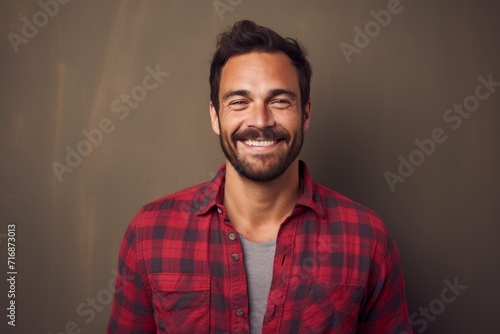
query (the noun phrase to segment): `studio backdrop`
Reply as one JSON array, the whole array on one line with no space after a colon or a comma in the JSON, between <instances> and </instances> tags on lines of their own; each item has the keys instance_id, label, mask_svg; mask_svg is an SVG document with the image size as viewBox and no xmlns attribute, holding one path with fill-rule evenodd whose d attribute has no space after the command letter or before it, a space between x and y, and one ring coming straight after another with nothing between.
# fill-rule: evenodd
<instances>
[{"instance_id":1,"label":"studio backdrop","mask_svg":"<svg viewBox=\"0 0 500 334\"><path fill-rule=\"evenodd\" d=\"M119 246L126 227L142 205L157 198L212 178L224 160L217 136L211 131L209 115L209 66L217 34L238 20L249 19L287 36L300 39L308 51L313 68L311 125L300 157L307 162L314 180L378 211L399 246L406 284L409 310L415 332L430 334L494 333L498 331L500 266L500 206L500 133L500 83L499 2L491 0L382 0L284 1L219 0L215 1L148 0L85 1L79 0L1 0L0 5L0 155L0 311L0 333L104 333L111 309Z\"/></svg>"}]
</instances>

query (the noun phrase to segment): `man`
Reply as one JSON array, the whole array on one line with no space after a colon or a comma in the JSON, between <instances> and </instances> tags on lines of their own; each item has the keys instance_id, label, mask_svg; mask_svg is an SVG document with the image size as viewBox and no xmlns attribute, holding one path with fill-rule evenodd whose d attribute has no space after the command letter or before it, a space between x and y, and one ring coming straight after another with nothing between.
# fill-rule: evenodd
<instances>
[{"instance_id":1,"label":"man","mask_svg":"<svg viewBox=\"0 0 500 334\"><path fill-rule=\"evenodd\" d=\"M249 21L241 21L219 36L210 71L210 112L212 128L219 137L227 161L213 180L160 199L144 206L127 229L120 251L119 273L108 333L406 333L411 333L399 256L394 242L379 217L369 209L331 190L313 183L306 166L298 157L311 117L309 93L311 70L303 49L297 41L283 38L273 31Z\"/></svg>"}]
</instances>

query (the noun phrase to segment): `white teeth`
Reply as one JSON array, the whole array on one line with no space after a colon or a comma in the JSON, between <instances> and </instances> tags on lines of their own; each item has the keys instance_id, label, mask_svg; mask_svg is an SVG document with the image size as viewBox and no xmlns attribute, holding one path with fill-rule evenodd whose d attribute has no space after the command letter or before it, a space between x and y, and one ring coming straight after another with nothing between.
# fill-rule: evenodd
<instances>
[{"instance_id":1,"label":"white teeth","mask_svg":"<svg viewBox=\"0 0 500 334\"><path fill-rule=\"evenodd\" d=\"M263 147L272 145L277 142L275 141L259 141L249 140L245 140L244 143L251 146L256 146Z\"/></svg>"}]
</instances>

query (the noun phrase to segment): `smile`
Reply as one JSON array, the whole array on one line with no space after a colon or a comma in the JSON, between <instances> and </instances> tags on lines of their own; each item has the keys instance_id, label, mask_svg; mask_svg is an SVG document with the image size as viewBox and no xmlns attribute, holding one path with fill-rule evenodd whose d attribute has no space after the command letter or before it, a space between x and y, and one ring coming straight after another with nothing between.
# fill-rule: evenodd
<instances>
[{"instance_id":1,"label":"smile","mask_svg":"<svg viewBox=\"0 0 500 334\"><path fill-rule=\"evenodd\" d=\"M270 146L278 142L276 141L266 141L250 140L246 140L243 142L247 145L257 147L265 147Z\"/></svg>"}]
</instances>

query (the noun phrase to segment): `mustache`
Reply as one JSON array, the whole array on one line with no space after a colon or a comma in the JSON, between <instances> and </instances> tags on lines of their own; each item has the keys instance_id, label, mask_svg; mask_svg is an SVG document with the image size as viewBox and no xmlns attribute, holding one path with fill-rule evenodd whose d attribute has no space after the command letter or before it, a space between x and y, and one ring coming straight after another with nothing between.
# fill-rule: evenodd
<instances>
[{"instance_id":1,"label":"mustache","mask_svg":"<svg viewBox=\"0 0 500 334\"><path fill-rule=\"evenodd\" d=\"M269 127L261 130L254 128L249 128L238 132L232 135L233 141L244 140L255 140L260 139L258 140L273 141L284 140L289 141L290 137L289 133L283 129L277 129Z\"/></svg>"}]
</instances>

